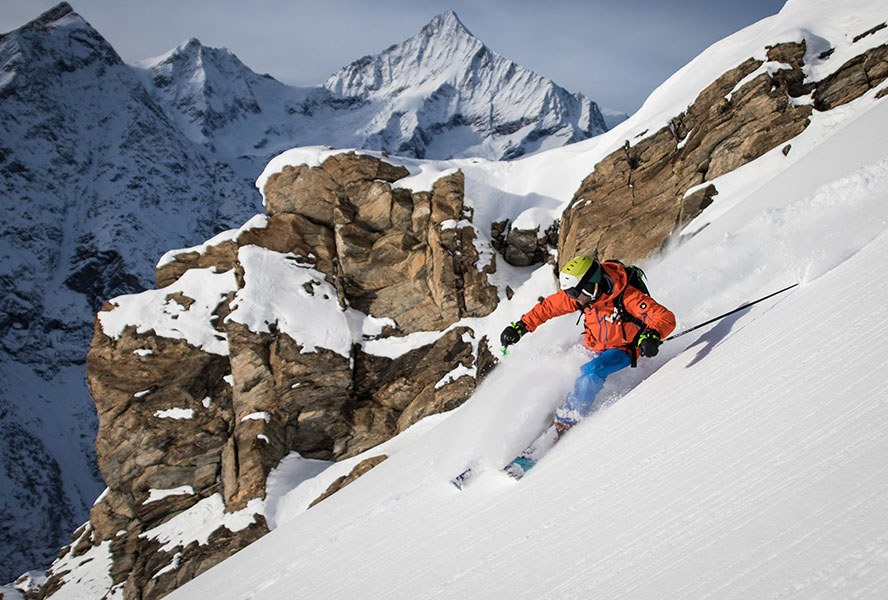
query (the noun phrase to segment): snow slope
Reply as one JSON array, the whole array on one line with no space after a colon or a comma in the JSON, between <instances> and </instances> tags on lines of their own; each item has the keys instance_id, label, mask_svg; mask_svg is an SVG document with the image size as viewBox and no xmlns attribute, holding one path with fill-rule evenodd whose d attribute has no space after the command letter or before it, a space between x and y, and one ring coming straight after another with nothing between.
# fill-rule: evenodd
<instances>
[{"instance_id":1,"label":"snow slope","mask_svg":"<svg viewBox=\"0 0 888 600\"><path fill-rule=\"evenodd\" d=\"M519 484L497 470L545 424L587 357L578 347L579 327L568 317L551 322L524 339L460 409L427 420L380 448L332 467L290 489L276 487L265 503L275 528L270 534L172 594L170 598L450 598L753 598L885 598L888 592L888 379L879 342L887 327L885 257L888 253L888 147L884 140L888 104L872 91L852 104L815 116L787 157L776 151L715 182L720 192L716 203L686 229L695 235L646 267L655 296L678 314L681 329L799 280L805 285L664 345L660 356L611 378L599 410L573 431ZM842 22L832 20L826 3L791 0L780 14L719 43L657 91L641 112L617 128L617 133L504 165L479 161L422 163L427 170L458 166L467 172L467 196L482 221L499 211L533 222L555 213L582 170L630 132L652 126L685 100L687 82L748 55L749 46L780 30L790 38L827 39L841 57L852 37L884 18L877 2L855 2ZM495 333L555 286L550 268L505 271L517 294L477 328L479 334ZM362 459L385 451L391 457L355 483L308 511L305 507L327 484ZM486 471L463 493L447 482L473 460ZM282 463L281 472L301 462L293 456ZM884 31L866 43L885 43Z\"/></svg>"},{"instance_id":2,"label":"snow slope","mask_svg":"<svg viewBox=\"0 0 888 600\"><path fill-rule=\"evenodd\" d=\"M303 598L589 597L623 598L884 597L888 590L888 399L884 390L886 358L865 342L885 327L888 273L881 269L888 249L886 187L888 183L888 152L883 145L858 154L859 165L811 173L819 161L799 162L793 175L827 180L812 193L793 194L776 205L763 193L758 206L723 217L656 266L653 286L666 304L678 307L707 297L728 305L769 291L774 283L791 281L806 268L821 273L801 287L664 347L664 355L635 372L624 372L610 384L612 394L624 395L577 428L521 483L493 471L524 443L554 407L583 357L570 347L577 333L570 319L552 323L522 342L464 406L448 415L358 482L307 512L278 516L278 529L175 593L170 598L287 598L297 589ZM821 243L808 264L793 261L758 278L755 263L734 271L760 242L801 244L838 226L842 243ZM690 285L690 274L713 259L728 251L734 258L716 268L747 282L743 290ZM845 136L856 142L888 120L888 105L881 104L862 116ZM462 494L447 483L472 458L492 469Z\"/></svg>"}]
</instances>

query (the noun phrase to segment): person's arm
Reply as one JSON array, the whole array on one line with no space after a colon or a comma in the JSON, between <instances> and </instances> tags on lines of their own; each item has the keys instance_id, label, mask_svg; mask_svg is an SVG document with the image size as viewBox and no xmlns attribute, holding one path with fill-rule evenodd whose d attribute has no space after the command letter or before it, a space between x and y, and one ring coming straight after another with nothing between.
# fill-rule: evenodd
<instances>
[{"instance_id":1,"label":"person's arm","mask_svg":"<svg viewBox=\"0 0 888 600\"><path fill-rule=\"evenodd\" d=\"M663 338L667 337L676 328L676 321L673 313L649 296L634 288L627 288L623 298L623 306L629 313L642 321L646 328L653 329Z\"/></svg>"},{"instance_id":2,"label":"person's arm","mask_svg":"<svg viewBox=\"0 0 888 600\"><path fill-rule=\"evenodd\" d=\"M574 312L579 309L576 301L571 299L564 291L560 290L539 302L521 318L528 332L533 332L538 327L547 321L555 317Z\"/></svg>"},{"instance_id":3,"label":"person's arm","mask_svg":"<svg viewBox=\"0 0 888 600\"><path fill-rule=\"evenodd\" d=\"M644 328L639 334L637 340L639 352L642 356L652 357L657 355L659 347L663 339L669 335L675 329L676 323L674 314L649 296L634 288L626 289L623 299L624 308L644 324Z\"/></svg>"},{"instance_id":4,"label":"person's arm","mask_svg":"<svg viewBox=\"0 0 888 600\"><path fill-rule=\"evenodd\" d=\"M572 299L563 291L559 291L540 301L518 321L510 324L502 331L500 340L504 347L517 343L525 334L534 330L549 319L578 310L577 302Z\"/></svg>"}]
</instances>

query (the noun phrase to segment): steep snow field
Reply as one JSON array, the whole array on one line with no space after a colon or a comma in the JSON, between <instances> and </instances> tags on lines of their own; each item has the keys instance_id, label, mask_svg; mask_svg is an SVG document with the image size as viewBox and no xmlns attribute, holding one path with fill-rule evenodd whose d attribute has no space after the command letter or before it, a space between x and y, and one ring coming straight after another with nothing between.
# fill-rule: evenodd
<instances>
[{"instance_id":1,"label":"steep snow field","mask_svg":"<svg viewBox=\"0 0 888 600\"><path fill-rule=\"evenodd\" d=\"M524 338L461 408L428 419L379 448L329 468L291 456L274 472L265 511L275 529L268 535L172 594L170 598L262 599L307 598L606 598L611 599L888 598L888 397L885 355L888 225L888 102L875 100L876 89L852 104L815 117L787 157L777 150L716 182L719 192L715 204L685 230L691 237L646 266L654 296L677 312L680 330L799 280L804 285L663 346L660 356L617 374L607 383L600 409L576 428L520 483L498 470L547 423L587 356L578 346L580 329L568 315ZM413 172L462 167L480 231L496 214L533 223L561 210L587 167L616 143L686 100L666 92L680 89L682 71L651 98L672 98L642 109L648 122L635 117L601 138L506 165L481 161L408 164ZM498 276L517 291L478 327L477 335L494 334L556 286L550 269L505 269ZM738 47L799 19L805 6L811 31L829 34L824 3L791 1L781 14L712 47L707 60L731 65ZM384 452L391 457L360 480L308 511L305 506L333 480L364 458ZM472 461L483 473L466 491L458 492L448 481ZM877 3L859 3L861 11L841 24L850 31L877 18ZM813 40L816 34L786 27Z\"/></svg>"},{"instance_id":2,"label":"steep snow field","mask_svg":"<svg viewBox=\"0 0 888 600\"><path fill-rule=\"evenodd\" d=\"M460 409L427 418L391 441L336 465L289 455L269 477L267 499L229 516L215 495L146 534L171 548L204 538L221 523L239 530L261 511L273 532L170 595L172 599L399 598L602 598L613 599L888 598L888 378L882 344L888 325L886 257L888 253L888 100L875 98L888 82L852 103L814 116L786 156L778 149L714 181L720 193L662 257L644 264L654 296L677 314L680 331L795 282L802 286L664 345L659 356L610 378L598 408L519 483L499 470L546 425L586 359L575 317L563 316L523 339ZM764 60L766 44L806 40L808 78L818 81L851 57L888 41L888 27L855 42L852 38L886 19L882 0L855 0L838 7L823 0L790 0L782 11L714 45L661 86L635 116L599 137L507 163L475 159L428 161L387 157L412 173L396 185L427 190L440 175L462 168L483 261L489 252L490 223L508 218L517 228L545 227L560 216L581 181L601 158L646 131L653 132L687 107L707 84L751 55ZM551 268L512 268L500 260L494 279L503 302L490 317L459 322L491 339L557 286ZM107 543L76 559L70 581L53 598L96 598L111 588ZM348 487L309 510L307 505L362 459L385 453L390 458ZM317 164L337 150L315 147L290 150L271 162L257 185L287 164ZM435 339L436 332L365 343L365 351L391 357ZM288 316L258 285L242 308L243 319L262 323L249 306ZM471 462L482 474L462 493L448 483ZM321 345L335 323L319 316L310 336ZM140 322L135 305L125 322ZM350 317L351 329L369 325ZM181 334L199 346L198 335ZM516 294L505 300L507 284Z\"/></svg>"}]
</instances>

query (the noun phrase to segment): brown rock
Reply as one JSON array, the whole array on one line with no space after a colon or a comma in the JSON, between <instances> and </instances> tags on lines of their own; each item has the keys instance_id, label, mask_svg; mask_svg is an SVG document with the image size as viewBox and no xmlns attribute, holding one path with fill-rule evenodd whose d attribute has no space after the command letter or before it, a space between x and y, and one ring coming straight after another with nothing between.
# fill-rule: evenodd
<instances>
[{"instance_id":1,"label":"brown rock","mask_svg":"<svg viewBox=\"0 0 888 600\"><path fill-rule=\"evenodd\" d=\"M789 97L806 91L801 70L804 44L782 44L769 49L769 59L785 62L793 67L774 77L762 74L735 90L737 84L762 64L752 58L723 75L700 93L694 103L665 127L633 145L628 143L595 166L595 171L583 181L572 202L562 217L559 244L561 261L579 254L638 261L660 248L668 238L697 216L718 193L711 185L685 198L690 188L729 172L793 138L806 128L811 110L810 106L794 106Z\"/></svg>"},{"instance_id":2,"label":"brown rock","mask_svg":"<svg viewBox=\"0 0 888 600\"><path fill-rule=\"evenodd\" d=\"M348 475L339 477L330 484L325 492L311 503L308 508L310 508L327 498L356 480L365 474L388 458L386 455L379 455L365 460L356 465Z\"/></svg>"},{"instance_id":3,"label":"brown rock","mask_svg":"<svg viewBox=\"0 0 888 600\"><path fill-rule=\"evenodd\" d=\"M96 445L100 465L110 489L92 509L90 536L78 542L78 552L110 539L114 559L110 573L127 598L160 597L268 530L261 518L243 533L217 532L206 547L194 545L168 553L140 535L214 493L221 493L228 511L243 509L251 499L264 497L267 475L289 451L311 458L338 459L356 455L390 438L426 415L458 406L474 389L478 364L488 369L495 360L483 347L475 358L470 330L464 327L445 333L435 342L394 359L368 355L357 345L349 358L324 349L309 352L270 322L268 333L257 333L229 319L234 291L215 308L213 325L227 342L228 356L211 355L185 342L127 328L117 340L104 335L99 322L87 360L88 380L98 409L100 425ZM496 267L493 259L482 265L476 249L471 210L464 205L464 179L461 171L436 183L432 191L416 194L390 186L407 171L367 156L351 154L331 157L320 167L292 167L268 181L269 216L266 226L240 232L235 239L177 255L157 272L158 282L169 284L191 268L234 269L239 287L245 285L244 267L238 261L238 249L249 244L296 255L300 262L320 270L337 289L340 302L370 314L392 318L398 325L385 334L442 329L465 316L484 316L495 308L498 294L486 277ZM194 493L173 494L148 502L154 490L167 490L188 485ZM187 290L167 294L187 311L195 302ZM177 568L167 569L178 555Z\"/></svg>"},{"instance_id":4,"label":"brown rock","mask_svg":"<svg viewBox=\"0 0 888 600\"><path fill-rule=\"evenodd\" d=\"M299 214L317 223L332 227L333 221L333 209L343 191L341 186L326 170L319 168L311 168L305 165L296 167L287 166L279 173L272 175L268 180L264 189L266 200L266 210L271 216L282 213Z\"/></svg>"},{"instance_id":5,"label":"brown rock","mask_svg":"<svg viewBox=\"0 0 888 600\"><path fill-rule=\"evenodd\" d=\"M817 110L824 111L829 110L858 98L868 91L880 85L888 76L888 43L869 50L845 63L832 74L817 84L814 94L814 105Z\"/></svg>"}]
</instances>

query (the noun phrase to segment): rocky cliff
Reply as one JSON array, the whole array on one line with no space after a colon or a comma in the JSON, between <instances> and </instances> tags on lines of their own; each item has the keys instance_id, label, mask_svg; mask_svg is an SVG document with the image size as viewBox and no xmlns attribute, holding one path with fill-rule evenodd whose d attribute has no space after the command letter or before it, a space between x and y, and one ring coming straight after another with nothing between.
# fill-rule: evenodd
<instances>
[{"instance_id":1,"label":"rocky cliff","mask_svg":"<svg viewBox=\"0 0 888 600\"><path fill-rule=\"evenodd\" d=\"M638 260L658 251L717 198L718 188L712 181L779 147L787 155L791 150L791 140L807 128L812 111L829 111L878 87L888 76L888 45L869 48L839 66L820 82L807 80L805 58L822 63L830 59L831 50L811 54L805 40L768 46L766 60L750 59L728 71L701 92L687 110L674 116L668 125L654 132L645 131L597 164L593 172L585 178L562 217L559 241L560 255L564 260L581 253Z\"/></svg>"},{"instance_id":2,"label":"rocky cliff","mask_svg":"<svg viewBox=\"0 0 888 600\"><path fill-rule=\"evenodd\" d=\"M415 193L391 184L409 173L368 155L333 155L318 167L288 167L268 180L265 190L269 215L198 249L172 253L157 270L158 289L115 299L97 315L94 339L87 359L88 382L99 413L98 458L108 489L92 509L90 523L70 552L107 544L112 582L128 598L157 598L268 531L257 502L264 498L267 475L287 453L333 460L356 455L399 433L426 416L461 405L493 361L485 340L477 339L471 327L449 327L465 317L484 317L496 307L499 296L485 275L496 268L495 258L483 262L473 244L476 234L464 202L463 175L459 171L436 182L430 192ZM170 518L209 500L230 513L243 512L249 523L236 531L221 526L210 543L185 542L163 545L157 533ZM438 330L433 339L397 356L377 356L365 347L366 340ZM58 566L45 589L50 594L66 577Z\"/></svg>"}]
</instances>

